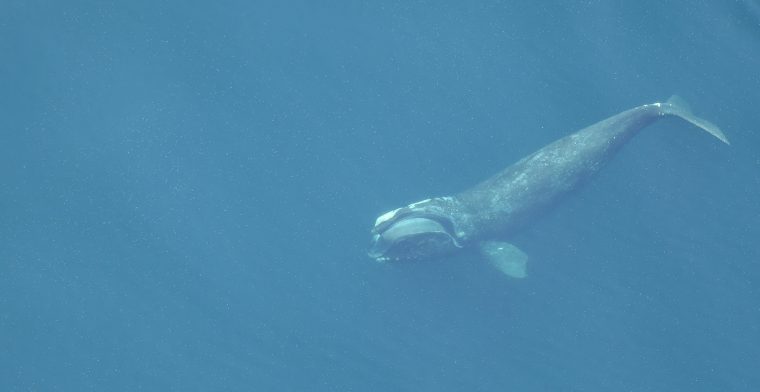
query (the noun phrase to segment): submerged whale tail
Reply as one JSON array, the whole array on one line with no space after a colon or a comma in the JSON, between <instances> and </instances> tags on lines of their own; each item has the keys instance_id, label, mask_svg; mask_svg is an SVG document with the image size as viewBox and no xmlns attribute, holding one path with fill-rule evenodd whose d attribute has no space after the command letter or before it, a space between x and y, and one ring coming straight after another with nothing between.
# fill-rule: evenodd
<instances>
[{"instance_id":1,"label":"submerged whale tail","mask_svg":"<svg viewBox=\"0 0 760 392\"><path fill-rule=\"evenodd\" d=\"M676 116L702 129L711 134L726 144L730 144L730 143L725 135L718 126L708 121L698 117L693 114L688 104L680 97L675 94L662 105L663 114Z\"/></svg>"}]
</instances>

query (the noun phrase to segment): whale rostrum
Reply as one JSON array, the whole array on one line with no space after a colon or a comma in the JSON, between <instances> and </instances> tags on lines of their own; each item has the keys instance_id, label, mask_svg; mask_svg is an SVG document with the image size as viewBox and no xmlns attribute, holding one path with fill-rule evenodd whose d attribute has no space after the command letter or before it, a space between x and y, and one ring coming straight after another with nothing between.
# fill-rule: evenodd
<instances>
[{"instance_id":1,"label":"whale rostrum","mask_svg":"<svg viewBox=\"0 0 760 392\"><path fill-rule=\"evenodd\" d=\"M709 133L724 143L730 143L718 126L693 114L686 103L677 95L664 102L642 105L615 115L558 140L544 147L477 185L456 195L426 199L385 213L378 217L372 230L372 243L368 255L377 261L386 262L436 258L471 247L477 247L481 254L499 270L509 276L521 278L526 276L527 255L515 246L505 241L535 220L538 215L555 205L601 168L639 131L661 118L669 116L679 118Z\"/></svg>"}]
</instances>

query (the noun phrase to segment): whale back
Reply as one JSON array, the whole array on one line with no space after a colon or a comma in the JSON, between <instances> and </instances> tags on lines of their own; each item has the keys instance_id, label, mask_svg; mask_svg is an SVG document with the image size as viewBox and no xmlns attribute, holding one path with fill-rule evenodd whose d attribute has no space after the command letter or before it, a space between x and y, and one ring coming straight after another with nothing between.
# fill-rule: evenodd
<instances>
[{"instance_id":1,"label":"whale back","mask_svg":"<svg viewBox=\"0 0 760 392\"><path fill-rule=\"evenodd\" d=\"M728 144L728 139L715 124L695 116L684 101L677 96L673 96L667 102L644 105L622 112L560 139L544 147L470 189L466 190L455 197L464 209L470 211L467 225L477 231L468 234L468 238L488 238L509 236L530 222L578 188L609 161L633 136L660 118L667 116L674 116L685 120Z\"/></svg>"}]
</instances>

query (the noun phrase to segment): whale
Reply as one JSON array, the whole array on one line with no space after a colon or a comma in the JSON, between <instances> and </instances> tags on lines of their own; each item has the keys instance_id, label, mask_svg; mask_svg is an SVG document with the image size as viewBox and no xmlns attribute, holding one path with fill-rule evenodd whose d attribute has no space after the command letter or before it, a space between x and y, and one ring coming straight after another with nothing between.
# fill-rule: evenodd
<instances>
[{"instance_id":1,"label":"whale","mask_svg":"<svg viewBox=\"0 0 760 392\"><path fill-rule=\"evenodd\" d=\"M635 136L643 129L662 118L671 117L678 118L706 132L729 146L729 140L717 125L694 115L687 103L677 95L666 101L643 105L624 111L557 140L545 146L471 188L454 195L429 198L380 214L371 230L371 243L367 255L378 262L400 262L440 258L469 249L475 249L498 270L510 277L523 278L527 276L528 254L508 241L581 186L604 166Z\"/></svg>"}]
</instances>

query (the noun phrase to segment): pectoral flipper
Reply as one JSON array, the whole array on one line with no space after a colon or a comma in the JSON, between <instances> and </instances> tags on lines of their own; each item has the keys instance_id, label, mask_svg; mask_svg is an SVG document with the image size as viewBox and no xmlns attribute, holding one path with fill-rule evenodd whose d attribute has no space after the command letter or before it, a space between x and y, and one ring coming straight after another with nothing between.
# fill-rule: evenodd
<instances>
[{"instance_id":1,"label":"pectoral flipper","mask_svg":"<svg viewBox=\"0 0 760 392\"><path fill-rule=\"evenodd\" d=\"M480 250L483 256L495 267L504 274L513 278L525 278L527 275L527 264L528 258L527 254L515 246L507 242L485 241L479 244Z\"/></svg>"}]
</instances>

